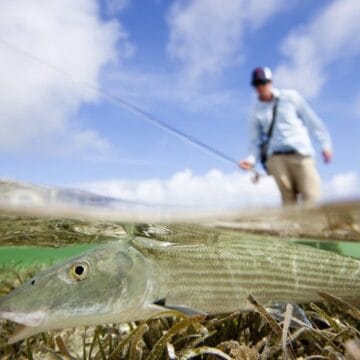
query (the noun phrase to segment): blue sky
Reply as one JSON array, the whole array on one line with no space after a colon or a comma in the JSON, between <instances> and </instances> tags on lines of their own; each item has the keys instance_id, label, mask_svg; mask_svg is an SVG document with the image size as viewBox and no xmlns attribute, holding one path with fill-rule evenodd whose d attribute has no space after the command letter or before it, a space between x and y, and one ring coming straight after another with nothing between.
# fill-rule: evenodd
<instances>
[{"instance_id":1,"label":"blue sky","mask_svg":"<svg viewBox=\"0 0 360 360\"><path fill-rule=\"evenodd\" d=\"M235 181L244 183L240 187L249 189L248 175L143 121L140 117L110 102L83 86L81 82L91 83L140 107L166 122L239 159L247 155L248 139L247 118L254 95L249 83L250 72L257 65L270 65L274 71L276 86L296 88L302 92L328 126L334 142L334 161L326 166L317 158L323 182L329 189L349 187L358 193L360 166L358 156L360 148L360 73L358 69L360 53L359 23L360 7L358 2L349 0L318 1L298 0L289 3L283 0L225 0L166 1L162 0L80 0L76 3L66 0L60 7L55 0L49 1L45 7L37 0L13 2L6 0L0 4L0 39L66 71L80 80L80 85L0 42L0 53L6 64L0 72L2 98L5 105L1 111L3 133L0 137L0 152L2 159L2 176L25 181L62 186L81 186L97 191L118 196L152 197L138 188L150 179L156 180L164 193L164 184L180 174L188 173L188 178L208 181L207 174L215 169L227 180L235 174ZM157 192L155 184L149 192ZM161 199L168 199L163 193Z\"/></svg>"}]
</instances>

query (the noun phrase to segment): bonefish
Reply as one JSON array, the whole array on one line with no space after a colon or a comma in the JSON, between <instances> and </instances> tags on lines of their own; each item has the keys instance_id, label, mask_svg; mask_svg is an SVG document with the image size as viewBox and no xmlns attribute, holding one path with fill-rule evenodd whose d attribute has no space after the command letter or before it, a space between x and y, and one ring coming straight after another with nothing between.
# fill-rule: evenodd
<instances>
[{"instance_id":1,"label":"bonefish","mask_svg":"<svg viewBox=\"0 0 360 360\"><path fill-rule=\"evenodd\" d=\"M266 306L279 302L302 303L320 300L318 292L323 291L351 300L358 298L360 287L360 261L330 252L273 239L257 240L233 236L206 243L180 244L141 237L131 237L99 246L67 261L41 272L4 297L0 298L0 318L10 320L23 325L8 341L12 343L46 330L88 325L141 320L169 308L214 314L251 309L247 299L250 294Z\"/></svg>"}]
</instances>

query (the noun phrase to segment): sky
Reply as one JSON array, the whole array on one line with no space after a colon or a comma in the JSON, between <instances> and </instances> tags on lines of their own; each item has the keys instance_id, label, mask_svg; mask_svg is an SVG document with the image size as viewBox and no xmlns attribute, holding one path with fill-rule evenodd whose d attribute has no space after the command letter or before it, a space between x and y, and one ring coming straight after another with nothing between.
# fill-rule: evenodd
<instances>
[{"instance_id":1,"label":"sky","mask_svg":"<svg viewBox=\"0 0 360 360\"><path fill-rule=\"evenodd\" d=\"M1 0L0 5L0 126L1 177L54 186L76 187L130 200L164 203L245 206L279 203L279 195L272 179L265 176L257 186L251 182L249 174L150 124L138 115L103 96L101 92L115 96L140 108L161 120L239 160L248 155L248 116L255 96L250 85L250 71L257 66L270 66L273 70L275 87L297 89L304 95L329 128L334 145L334 161L329 165L323 164L317 147L317 162L323 184L323 200L360 195L360 72L358 68L360 57L360 2L351 0L267 0L79 0L75 1Z\"/></svg>"}]
</instances>

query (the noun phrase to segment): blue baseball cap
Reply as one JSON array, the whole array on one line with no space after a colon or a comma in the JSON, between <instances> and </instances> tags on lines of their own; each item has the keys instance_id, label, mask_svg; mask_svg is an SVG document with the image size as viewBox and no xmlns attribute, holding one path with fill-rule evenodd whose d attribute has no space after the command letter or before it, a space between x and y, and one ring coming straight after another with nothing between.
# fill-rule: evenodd
<instances>
[{"instance_id":1,"label":"blue baseball cap","mask_svg":"<svg viewBox=\"0 0 360 360\"><path fill-rule=\"evenodd\" d=\"M256 85L261 84L265 84L272 81L272 73L269 67L258 67L253 70L251 80L251 85L255 86Z\"/></svg>"}]
</instances>

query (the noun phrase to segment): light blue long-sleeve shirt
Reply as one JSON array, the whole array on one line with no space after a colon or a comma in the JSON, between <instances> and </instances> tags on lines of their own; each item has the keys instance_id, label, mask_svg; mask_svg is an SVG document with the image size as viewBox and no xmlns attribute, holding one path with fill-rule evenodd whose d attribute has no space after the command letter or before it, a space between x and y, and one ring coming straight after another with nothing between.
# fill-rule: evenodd
<instances>
[{"instance_id":1,"label":"light blue long-sleeve shirt","mask_svg":"<svg viewBox=\"0 0 360 360\"><path fill-rule=\"evenodd\" d=\"M314 151L309 134L310 133L320 146L322 150L331 150L332 147L330 135L325 125L302 96L296 90L281 90L273 89L273 95L279 99L275 123L269 145L268 156L278 151L294 150L303 155L314 156ZM259 147L262 140L267 134L272 120L273 114L274 100L267 102L257 100L250 115L250 152L248 160L253 163L259 159Z\"/></svg>"}]
</instances>

